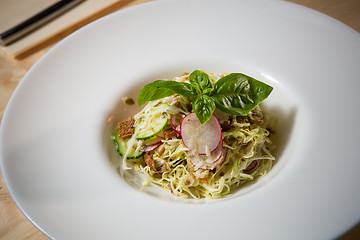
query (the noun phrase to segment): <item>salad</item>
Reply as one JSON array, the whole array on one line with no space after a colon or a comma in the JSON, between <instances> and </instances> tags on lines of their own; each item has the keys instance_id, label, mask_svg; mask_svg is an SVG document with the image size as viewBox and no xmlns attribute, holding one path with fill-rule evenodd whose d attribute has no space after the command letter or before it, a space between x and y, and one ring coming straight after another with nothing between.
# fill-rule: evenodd
<instances>
[{"instance_id":1,"label":"salad","mask_svg":"<svg viewBox=\"0 0 360 240\"><path fill-rule=\"evenodd\" d=\"M142 110L133 116L118 123L116 130L113 137L117 150L122 157L122 167L125 171L133 168L147 176L144 184L153 183L165 189L178 197L199 199L204 198L209 199L220 198L227 195L239 186L250 181L254 181L256 177L266 175L271 169L275 160L272 151L274 147L270 137L274 134L275 118L263 111L259 104L268 97L273 88L266 84L241 73L219 74L196 70L191 73L185 73L172 80L158 80L144 86L139 92L138 101L139 106L146 104Z\"/></svg>"}]
</instances>

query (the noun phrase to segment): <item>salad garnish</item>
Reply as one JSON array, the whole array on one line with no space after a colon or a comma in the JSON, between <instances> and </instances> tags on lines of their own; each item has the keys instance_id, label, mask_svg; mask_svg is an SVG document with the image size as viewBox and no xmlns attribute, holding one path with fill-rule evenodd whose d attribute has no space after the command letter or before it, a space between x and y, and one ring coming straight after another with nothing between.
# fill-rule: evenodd
<instances>
[{"instance_id":1,"label":"salad garnish","mask_svg":"<svg viewBox=\"0 0 360 240\"><path fill-rule=\"evenodd\" d=\"M205 124L210 119L216 108L228 114L240 116L248 113L269 96L273 89L272 87L260 81L241 73L232 73L221 78L213 84L208 74L200 70L195 70L189 75L188 82L179 82L168 80L158 80L146 85L140 90L138 98L138 104L141 106L147 102L156 100L176 94L179 94L185 97L194 97L192 103L192 107L201 124Z\"/></svg>"},{"instance_id":2,"label":"salad garnish","mask_svg":"<svg viewBox=\"0 0 360 240\"><path fill-rule=\"evenodd\" d=\"M141 111L125 120L119 122L113 137L117 150L122 157L121 169L125 171L133 168L147 177L143 185L150 183L160 186L176 196L185 198L208 199L220 198L229 194L237 187L247 182L253 181L256 177L266 175L271 169L275 160L272 151L274 147L271 138L274 133L276 118L262 110L260 103L269 96L273 88L268 85L241 73L218 74L196 70L191 73L186 73L172 80L158 80L144 86L140 91L137 102L141 106L147 103Z\"/></svg>"}]
</instances>

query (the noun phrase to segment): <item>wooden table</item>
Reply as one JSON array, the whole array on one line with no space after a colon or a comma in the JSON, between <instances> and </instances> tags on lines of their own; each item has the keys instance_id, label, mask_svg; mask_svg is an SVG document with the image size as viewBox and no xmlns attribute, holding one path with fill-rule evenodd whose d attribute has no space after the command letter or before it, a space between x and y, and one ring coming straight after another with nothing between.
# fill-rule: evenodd
<instances>
[{"instance_id":1,"label":"wooden table","mask_svg":"<svg viewBox=\"0 0 360 240\"><path fill-rule=\"evenodd\" d=\"M7 190L2 177L0 177L0 239L30 239L35 240L48 239L38 229L34 227L18 209L12 200ZM6 106L10 97L17 85L24 75L39 58L49 50L53 46L50 46L22 60L16 60L0 49L0 120L2 117ZM319 11L335 18L346 24L360 33L360 0L290 0L290 1ZM360 239L360 224L339 239L341 240L350 239ZM133 0L121 8L123 8L149 1L147 0Z\"/></svg>"}]
</instances>

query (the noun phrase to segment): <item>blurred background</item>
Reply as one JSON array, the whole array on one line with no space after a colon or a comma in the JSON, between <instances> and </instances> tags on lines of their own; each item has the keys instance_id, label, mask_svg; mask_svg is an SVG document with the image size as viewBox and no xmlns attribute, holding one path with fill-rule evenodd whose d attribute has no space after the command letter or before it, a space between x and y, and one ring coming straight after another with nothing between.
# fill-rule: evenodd
<instances>
[{"instance_id":1,"label":"blurred background","mask_svg":"<svg viewBox=\"0 0 360 240\"><path fill-rule=\"evenodd\" d=\"M62 39L78 29L97 19L116 11L136 5L146 3L150 0L34 0L0 0L0 120L3 114L11 95L19 82L25 74L37 60ZM19 239L42 240L48 238L32 225L20 211L12 200L0 174L0 239ZM287 0L289 1L318 11L337 19L360 33L360 0ZM338 239L345 240L360 239L360 224Z\"/></svg>"}]
</instances>

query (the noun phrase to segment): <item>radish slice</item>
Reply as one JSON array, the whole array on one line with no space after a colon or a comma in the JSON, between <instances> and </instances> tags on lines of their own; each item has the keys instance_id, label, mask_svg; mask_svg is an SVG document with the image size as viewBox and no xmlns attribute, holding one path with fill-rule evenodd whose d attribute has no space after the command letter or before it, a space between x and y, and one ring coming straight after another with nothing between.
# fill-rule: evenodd
<instances>
[{"instance_id":1,"label":"radish slice","mask_svg":"<svg viewBox=\"0 0 360 240\"><path fill-rule=\"evenodd\" d=\"M215 168L219 168L220 167L225 163L228 151L228 148L223 148L223 157L220 162L218 166Z\"/></svg>"},{"instance_id":2,"label":"radish slice","mask_svg":"<svg viewBox=\"0 0 360 240\"><path fill-rule=\"evenodd\" d=\"M181 123L182 122L178 123L176 115L172 115L170 119L170 122L172 127L177 134L181 135L180 125Z\"/></svg>"},{"instance_id":3,"label":"radish slice","mask_svg":"<svg viewBox=\"0 0 360 240\"><path fill-rule=\"evenodd\" d=\"M159 147L162 143L161 141L156 143L150 144L146 144L139 150L142 152L149 152L154 150Z\"/></svg>"},{"instance_id":4,"label":"radish slice","mask_svg":"<svg viewBox=\"0 0 360 240\"><path fill-rule=\"evenodd\" d=\"M244 170L242 171L247 174L250 173L255 170L255 168L259 165L259 161L257 160L253 160L255 161L252 161L248 167Z\"/></svg>"},{"instance_id":5,"label":"radish slice","mask_svg":"<svg viewBox=\"0 0 360 240\"><path fill-rule=\"evenodd\" d=\"M189 156L189 160L196 170L200 169L207 170L212 170L219 167L220 166L224 163L227 155L227 151L226 147L225 150L222 145L222 140L221 143L210 155L211 156L201 155L193 155Z\"/></svg>"},{"instance_id":6,"label":"radish slice","mask_svg":"<svg viewBox=\"0 0 360 240\"><path fill-rule=\"evenodd\" d=\"M223 144L222 140L221 140L217 148L212 152L211 153L210 155L217 156L219 156L213 161L211 162L214 163L215 163L219 161L223 155L224 154L223 149ZM207 162L211 161L208 157L207 159ZM206 157L208 156L206 155L200 155Z\"/></svg>"},{"instance_id":7,"label":"radish slice","mask_svg":"<svg viewBox=\"0 0 360 240\"><path fill-rule=\"evenodd\" d=\"M194 112L192 112L185 116L182 121L180 127L182 139L185 146L190 149L193 154L197 155L201 155L205 154L209 155L209 153L213 152L219 145L220 141L222 140L221 127L219 122L216 117L212 115L209 121L204 125L201 124Z\"/></svg>"}]
</instances>

